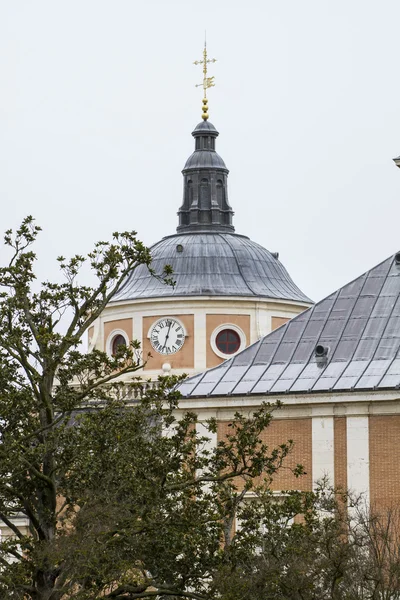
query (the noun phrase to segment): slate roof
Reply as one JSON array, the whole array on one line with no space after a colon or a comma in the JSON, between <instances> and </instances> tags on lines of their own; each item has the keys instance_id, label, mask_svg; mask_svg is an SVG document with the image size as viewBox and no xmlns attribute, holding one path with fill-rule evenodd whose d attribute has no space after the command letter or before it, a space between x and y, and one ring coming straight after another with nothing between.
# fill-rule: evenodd
<instances>
[{"instance_id":1,"label":"slate roof","mask_svg":"<svg viewBox=\"0 0 400 600\"><path fill-rule=\"evenodd\" d=\"M210 232L178 234L164 238L150 249L153 260L152 266L159 275L168 263L173 269L173 277L176 282L176 287L167 286L150 274L146 266L142 265L132 272L118 294L114 297L114 301L168 297L197 296L220 296L224 297L235 296L280 299L299 302L311 303L310 299L297 287L280 261L266 249L242 235Z\"/></svg>"},{"instance_id":2,"label":"slate roof","mask_svg":"<svg viewBox=\"0 0 400 600\"><path fill-rule=\"evenodd\" d=\"M180 390L184 396L205 396L278 394L302 394L324 392L399 389L400 383L400 256L399 252L305 311L229 360L217 367L189 379L181 385ZM327 349L327 355L317 359L315 352L317 344Z\"/></svg>"}]
</instances>

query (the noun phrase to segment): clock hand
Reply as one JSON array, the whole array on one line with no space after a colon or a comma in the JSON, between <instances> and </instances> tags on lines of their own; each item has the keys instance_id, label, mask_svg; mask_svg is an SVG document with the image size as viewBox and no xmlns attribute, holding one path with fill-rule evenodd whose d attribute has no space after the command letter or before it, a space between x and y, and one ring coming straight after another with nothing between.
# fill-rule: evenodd
<instances>
[{"instance_id":1,"label":"clock hand","mask_svg":"<svg viewBox=\"0 0 400 600\"><path fill-rule=\"evenodd\" d=\"M164 345L162 349L163 351L165 348L169 337L169 333L171 328L172 323L170 323L168 329L167 334L166 336Z\"/></svg>"}]
</instances>

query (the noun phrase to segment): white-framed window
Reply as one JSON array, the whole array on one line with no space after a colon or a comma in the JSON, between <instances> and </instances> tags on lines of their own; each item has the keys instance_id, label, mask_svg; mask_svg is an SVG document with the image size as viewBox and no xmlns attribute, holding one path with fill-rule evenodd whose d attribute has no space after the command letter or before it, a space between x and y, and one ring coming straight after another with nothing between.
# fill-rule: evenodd
<instances>
[{"instance_id":1,"label":"white-framed window","mask_svg":"<svg viewBox=\"0 0 400 600\"><path fill-rule=\"evenodd\" d=\"M246 336L242 329L236 325L230 323L226 323L218 327L212 332L210 342L213 352L218 356L225 359L230 358L235 355L246 347Z\"/></svg>"},{"instance_id":2,"label":"white-framed window","mask_svg":"<svg viewBox=\"0 0 400 600\"><path fill-rule=\"evenodd\" d=\"M121 345L129 346L130 341L126 332L120 329L114 329L109 335L106 342L106 351L109 356L113 356L116 352L117 347Z\"/></svg>"}]
</instances>

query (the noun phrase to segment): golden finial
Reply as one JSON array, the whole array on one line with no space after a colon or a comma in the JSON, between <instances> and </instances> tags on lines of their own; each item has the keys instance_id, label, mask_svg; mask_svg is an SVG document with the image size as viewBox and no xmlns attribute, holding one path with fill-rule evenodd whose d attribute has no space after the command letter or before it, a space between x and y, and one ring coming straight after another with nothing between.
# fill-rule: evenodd
<instances>
[{"instance_id":1,"label":"golden finial","mask_svg":"<svg viewBox=\"0 0 400 600\"><path fill-rule=\"evenodd\" d=\"M210 63L215 63L217 59L207 59L207 52L206 41L205 41L203 53L203 59L199 61L194 61L195 65L203 65L203 81L201 84L197 84L196 87L203 87L204 93L203 99L202 101L203 105L202 110L202 116L203 120L207 120L209 116L208 113L208 108L207 89L215 85L214 80L214 76L210 77L207 77L207 65Z\"/></svg>"}]
</instances>

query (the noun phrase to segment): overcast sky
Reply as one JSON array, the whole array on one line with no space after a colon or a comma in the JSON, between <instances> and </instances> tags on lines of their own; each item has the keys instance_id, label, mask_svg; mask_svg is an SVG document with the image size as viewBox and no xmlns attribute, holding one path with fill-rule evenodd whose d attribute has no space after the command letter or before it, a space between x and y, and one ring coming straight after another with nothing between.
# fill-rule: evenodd
<instances>
[{"instance_id":1,"label":"overcast sky","mask_svg":"<svg viewBox=\"0 0 400 600\"><path fill-rule=\"evenodd\" d=\"M210 56L218 59L209 75L215 75L216 87L210 91L210 120L220 132L216 147L230 169L229 198L235 213L235 230L277 252L297 285L315 301L321 298L400 249L400 172L391 160L400 153L400 33L400 0L246 0L215 0L211 2L183 0L0 0L0 176L1 230L16 226L25 215L33 214L44 229L39 245L40 277L55 277L55 256L87 252L97 239L108 239L114 230L136 229L148 245L175 231L182 194L182 168L193 147L191 132L201 116L201 69L192 62L201 58L205 28Z\"/></svg>"}]
</instances>

